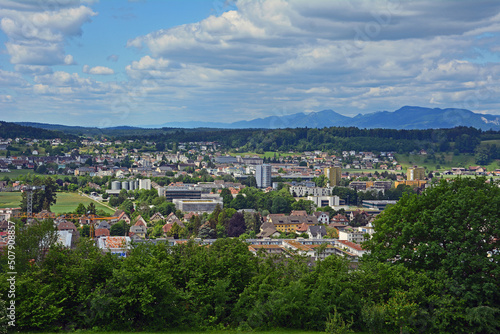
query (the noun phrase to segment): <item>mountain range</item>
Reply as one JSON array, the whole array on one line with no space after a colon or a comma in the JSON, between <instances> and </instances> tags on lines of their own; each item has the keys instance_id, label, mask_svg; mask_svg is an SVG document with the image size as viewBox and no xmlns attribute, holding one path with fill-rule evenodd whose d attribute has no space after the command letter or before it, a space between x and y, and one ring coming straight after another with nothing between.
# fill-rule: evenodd
<instances>
[{"instance_id":1,"label":"mountain range","mask_svg":"<svg viewBox=\"0 0 500 334\"><path fill-rule=\"evenodd\" d=\"M172 122L151 126L134 127L124 126L105 129L112 130L131 131L135 129L148 128L152 129L167 128L183 128L187 129L202 128L237 129L256 128L261 129L294 128L352 127L365 128L413 129L450 128L461 126L473 127L483 130L500 130L500 116L496 115L474 113L466 109L448 108L444 109L436 108L427 108L415 106L405 106L393 112L385 111L363 114L359 114L353 117L345 116L332 110L324 110L316 112L295 114L282 116L272 116L245 121L240 121L231 123L194 121L190 122ZM59 130L67 132L75 131L80 132L87 132L100 131L96 128L72 127L59 125L25 122L16 122L17 124L52 130Z\"/></svg>"},{"instance_id":2,"label":"mountain range","mask_svg":"<svg viewBox=\"0 0 500 334\"><path fill-rule=\"evenodd\" d=\"M245 121L240 121L231 123L209 122L175 122L165 123L154 127L191 128L231 128L235 129L252 128L262 128L266 129L307 127L312 128L319 128L336 126L343 127L374 128L409 129L450 128L458 126L470 126L484 130L500 130L500 115L478 114L466 109L448 108L444 109L436 108L427 108L415 106L405 106L393 112L385 111L363 114L359 114L354 117L348 117L331 110L307 113L299 113L283 116L272 116Z\"/></svg>"}]
</instances>

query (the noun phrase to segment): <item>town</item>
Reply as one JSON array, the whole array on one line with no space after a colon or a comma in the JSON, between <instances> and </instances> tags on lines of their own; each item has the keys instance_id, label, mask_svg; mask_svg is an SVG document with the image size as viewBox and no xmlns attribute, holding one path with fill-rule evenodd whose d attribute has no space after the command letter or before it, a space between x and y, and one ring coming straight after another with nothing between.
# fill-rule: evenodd
<instances>
[{"instance_id":1,"label":"town","mask_svg":"<svg viewBox=\"0 0 500 334\"><path fill-rule=\"evenodd\" d=\"M356 151L324 152L319 150L300 152L270 152L266 154L240 154L230 151L217 142L174 142L169 150L165 144L138 140L116 140L85 138L79 140L12 138L0 139L0 150L6 154L0 160L1 181L0 190L5 194L25 193L24 207L3 207L0 211L0 246L7 246L7 221L14 218L33 219L52 218L58 230L60 243L67 247L74 247L80 237L92 237L101 250L125 257L133 244L163 242L173 246L191 239L201 244L210 244L218 238L237 237L248 242L249 251L306 255L315 260L333 254L348 257L354 264L365 252L361 244L373 233L373 219L389 205L395 204L404 193L419 193L443 177L461 175L481 175L492 177L500 175L500 169L489 171L482 166L458 167L447 170L431 170L416 166L404 166L396 160L396 152L370 152ZM36 206L28 209L26 197L41 195L43 191L26 191L29 186L41 186L45 177L53 178L56 194L62 192L78 194L92 201L89 205L75 203L73 210L56 213L50 212L50 207ZM430 154L422 149L412 154L422 157Z\"/></svg>"}]
</instances>

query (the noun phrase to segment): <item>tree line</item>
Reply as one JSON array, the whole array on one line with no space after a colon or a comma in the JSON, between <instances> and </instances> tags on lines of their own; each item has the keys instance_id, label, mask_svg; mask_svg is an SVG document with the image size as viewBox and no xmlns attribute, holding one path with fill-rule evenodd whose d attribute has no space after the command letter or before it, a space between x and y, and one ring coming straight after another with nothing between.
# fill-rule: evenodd
<instances>
[{"instance_id":1,"label":"tree line","mask_svg":"<svg viewBox=\"0 0 500 334\"><path fill-rule=\"evenodd\" d=\"M376 234L364 246L372 252L355 265L346 258L331 256L312 264L309 258L292 252L270 255L259 251L256 256L250 252L247 244L236 238L219 239L208 248L193 241L172 247L164 243L134 245L125 259L102 252L88 239L81 237L76 249L67 249L55 244L56 230L52 221L48 220L31 225L16 224L16 330L27 331L84 330L164 330L169 328L199 330L231 328L244 330L282 328L336 332L340 329L384 333L498 333L500 326L499 234L500 188L495 184L487 184L484 179L458 179L453 182L442 181L422 194L406 194L397 204L386 209L374 222ZM0 258L0 291L3 300L7 300L8 284L8 258L5 251ZM325 250L318 247L317 254Z\"/></svg>"}]
</instances>

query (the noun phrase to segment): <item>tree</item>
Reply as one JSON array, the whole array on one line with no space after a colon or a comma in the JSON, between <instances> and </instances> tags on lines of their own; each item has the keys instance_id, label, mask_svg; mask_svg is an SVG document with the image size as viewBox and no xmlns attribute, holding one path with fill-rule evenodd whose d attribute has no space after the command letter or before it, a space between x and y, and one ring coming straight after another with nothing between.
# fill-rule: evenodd
<instances>
[{"instance_id":1,"label":"tree","mask_svg":"<svg viewBox=\"0 0 500 334\"><path fill-rule=\"evenodd\" d=\"M45 186L45 190L37 190L33 191L33 203L32 207L33 213L36 213L45 210L50 211L51 205L55 204L57 200L57 196L56 191L58 186L54 179L50 177L43 179L37 178L35 177L31 185L34 186ZM22 211L27 212L27 192L23 192L21 200L21 207Z\"/></svg>"},{"instance_id":2,"label":"tree","mask_svg":"<svg viewBox=\"0 0 500 334\"><path fill-rule=\"evenodd\" d=\"M271 212L275 214L280 213L289 213L291 209L289 204L287 200L284 198L280 196L276 196L272 201L272 203Z\"/></svg>"},{"instance_id":3,"label":"tree","mask_svg":"<svg viewBox=\"0 0 500 334\"><path fill-rule=\"evenodd\" d=\"M227 235L230 237L238 237L246 231L246 227L245 222L244 215L245 214L238 212L233 215L229 221L227 229Z\"/></svg>"},{"instance_id":4,"label":"tree","mask_svg":"<svg viewBox=\"0 0 500 334\"><path fill-rule=\"evenodd\" d=\"M21 223L16 223L15 227L16 231L15 235L16 237L15 242L16 257L15 268L18 273L25 271L32 264L40 264L45 257L50 247L56 243L58 239L58 233L56 228L52 219L49 219L41 221L35 221L34 224L22 226ZM7 252L4 252L5 257L7 257Z\"/></svg>"},{"instance_id":5,"label":"tree","mask_svg":"<svg viewBox=\"0 0 500 334\"><path fill-rule=\"evenodd\" d=\"M86 209L84 205L85 204L79 203L78 207L74 210L75 214L80 215L85 215L87 210Z\"/></svg>"},{"instance_id":6,"label":"tree","mask_svg":"<svg viewBox=\"0 0 500 334\"><path fill-rule=\"evenodd\" d=\"M294 210L303 210L307 211L307 214L311 215L314 211L315 210L315 206L314 202L309 200L299 199L299 200L293 203L292 202L291 209Z\"/></svg>"},{"instance_id":7,"label":"tree","mask_svg":"<svg viewBox=\"0 0 500 334\"><path fill-rule=\"evenodd\" d=\"M448 288L466 304L470 307L485 305L498 305L500 298L500 280L498 276L500 271L500 254L497 250L500 246L500 220L498 214L500 210L500 189L497 184L486 183L486 178L459 178L450 183L443 179L438 185L428 189L420 195L404 195L396 205L388 207L374 222L375 233L370 240L366 242L366 248L371 251L371 257L377 260L402 265L415 270L423 270L432 277L446 277L449 281Z\"/></svg>"},{"instance_id":8,"label":"tree","mask_svg":"<svg viewBox=\"0 0 500 334\"><path fill-rule=\"evenodd\" d=\"M319 187L324 187L326 186L328 182L328 178L323 174L318 177L313 178L313 182L315 182L316 186Z\"/></svg>"},{"instance_id":9,"label":"tree","mask_svg":"<svg viewBox=\"0 0 500 334\"><path fill-rule=\"evenodd\" d=\"M96 212L96 208L94 203L92 201L87 207L87 214L94 214L95 216Z\"/></svg>"},{"instance_id":10,"label":"tree","mask_svg":"<svg viewBox=\"0 0 500 334\"><path fill-rule=\"evenodd\" d=\"M198 233L198 237L202 239L212 239L216 238L216 231L213 229L208 225L205 225L201 226Z\"/></svg>"},{"instance_id":11,"label":"tree","mask_svg":"<svg viewBox=\"0 0 500 334\"><path fill-rule=\"evenodd\" d=\"M231 192L228 188L223 188L221 191L220 196L223 200L223 206L226 208L230 207L231 202L233 199Z\"/></svg>"},{"instance_id":12,"label":"tree","mask_svg":"<svg viewBox=\"0 0 500 334\"><path fill-rule=\"evenodd\" d=\"M112 225L110 229L110 235L113 236L125 236L128 234L129 228L128 224L125 221L121 220L120 221Z\"/></svg>"}]
</instances>

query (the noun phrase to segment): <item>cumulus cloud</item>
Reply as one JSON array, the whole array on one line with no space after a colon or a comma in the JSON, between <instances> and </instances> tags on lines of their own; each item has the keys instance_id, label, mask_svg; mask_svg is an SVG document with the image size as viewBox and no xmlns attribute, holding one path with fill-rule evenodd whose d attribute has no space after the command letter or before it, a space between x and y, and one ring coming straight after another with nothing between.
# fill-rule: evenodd
<instances>
[{"instance_id":1,"label":"cumulus cloud","mask_svg":"<svg viewBox=\"0 0 500 334\"><path fill-rule=\"evenodd\" d=\"M75 5L74 1L61 2L57 7L49 2L36 2L40 5L35 7L33 3L23 2L18 4L7 1L0 11L0 28L7 36L9 40L6 44L8 54L11 56L11 62L15 64L34 65L70 65L75 63L72 55L66 55L64 51L64 43L67 38L82 35L81 26L97 14L88 7L81 5Z\"/></svg>"},{"instance_id":2,"label":"cumulus cloud","mask_svg":"<svg viewBox=\"0 0 500 334\"><path fill-rule=\"evenodd\" d=\"M110 68L102 66L98 66L90 68L88 65L84 65L83 68L83 72L85 73L99 75L110 75L114 74L114 70Z\"/></svg>"},{"instance_id":3,"label":"cumulus cloud","mask_svg":"<svg viewBox=\"0 0 500 334\"><path fill-rule=\"evenodd\" d=\"M239 0L226 12L214 14L198 22L158 30L128 39L127 47L138 50L140 55L125 65L126 80L99 82L92 76L85 78L75 73L50 70L53 65L75 64L79 57L67 54L64 48L69 38L81 35L82 26L97 14L85 3L67 0L59 6L48 1L45 9L36 8L32 1L0 1L0 28L7 34L6 50L17 72L0 72L0 84L12 82L21 90L28 90L39 99L55 109L79 108L100 113L123 114L149 125L144 109L156 120L164 116L205 120L219 119L228 121L327 109L332 109L349 115L380 110L394 110L406 105L461 107L495 113L500 106L496 98L500 85L500 64L475 61L483 49L493 53L500 53L500 3L496 0L460 1L417 0L413 1L371 0L332 1L324 0ZM84 65L83 73L94 75L114 74L112 67ZM112 50L106 60L115 62L119 61L118 50ZM20 74L34 76L30 84ZM79 61L83 64L91 64L89 60Z\"/></svg>"},{"instance_id":4,"label":"cumulus cloud","mask_svg":"<svg viewBox=\"0 0 500 334\"><path fill-rule=\"evenodd\" d=\"M193 95L203 93L209 79L213 101L220 95L215 91L222 90L240 95L239 104L248 104L248 109L261 110L262 116L279 101L289 113L312 109L336 107L345 112L371 111L431 100L436 91L458 90L462 93L449 97L452 105L472 91L461 83L480 81L485 74L480 65L464 60L475 55L474 48L483 43L477 38L480 34L500 32L500 3L492 0L480 0L480 6L477 2L433 1L418 1L406 2L385 0L355 1L243 0L236 3L237 9L215 16L211 16L199 22L156 31L129 40L127 46L149 51L149 55L131 63L126 69L131 80L153 79L166 85L192 86ZM243 101L247 95L259 97L248 101ZM171 63L181 64L174 68Z\"/></svg>"}]
</instances>

